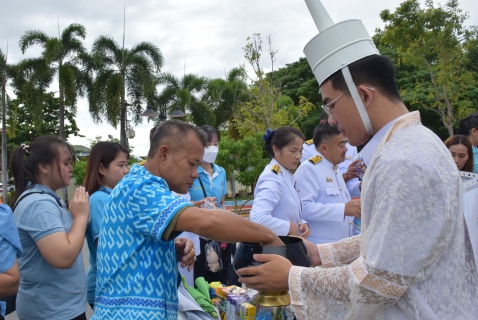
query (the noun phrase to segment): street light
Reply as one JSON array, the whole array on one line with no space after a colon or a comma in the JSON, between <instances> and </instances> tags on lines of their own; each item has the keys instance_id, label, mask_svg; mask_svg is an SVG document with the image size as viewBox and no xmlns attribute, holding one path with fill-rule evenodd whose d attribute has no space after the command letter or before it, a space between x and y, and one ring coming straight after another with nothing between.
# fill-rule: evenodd
<instances>
[{"instance_id":1,"label":"street light","mask_svg":"<svg viewBox=\"0 0 478 320\"><path fill-rule=\"evenodd\" d=\"M147 106L147 108L143 114L140 116L149 117L154 117L158 114L149 106Z\"/></svg>"},{"instance_id":2,"label":"street light","mask_svg":"<svg viewBox=\"0 0 478 320\"><path fill-rule=\"evenodd\" d=\"M178 105L175 108L175 109L171 115L169 116L172 118L177 118L184 117L185 115L180 109Z\"/></svg>"}]
</instances>

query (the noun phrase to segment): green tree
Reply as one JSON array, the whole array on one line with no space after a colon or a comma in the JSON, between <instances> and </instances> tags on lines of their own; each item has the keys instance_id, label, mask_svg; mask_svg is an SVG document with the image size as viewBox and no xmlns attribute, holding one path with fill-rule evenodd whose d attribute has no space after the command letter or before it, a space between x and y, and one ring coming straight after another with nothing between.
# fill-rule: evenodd
<instances>
[{"instance_id":1,"label":"green tree","mask_svg":"<svg viewBox=\"0 0 478 320\"><path fill-rule=\"evenodd\" d=\"M194 74L185 74L181 79L169 73L163 73L159 79L159 84L163 86L163 88L159 94L159 99L160 103L165 105L169 114L177 107L186 114L187 119L197 125L214 124L215 122L215 118L211 108L202 98L205 92L208 81L208 79Z\"/></svg>"},{"instance_id":2,"label":"green tree","mask_svg":"<svg viewBox=\"0 0 478 320\"><path fill-rule=\"evenodd\" d=\"M9 146L16 147L23 143L28 144L35 138L42 135L54 135L59 136L60 126L58 115L58 110L59 98L54 97L54 93L44 93L42 102L40 106L40 110L43 120L39 124L35 119L37 112L38 114L37 106L33 107L17 99L12 100L9 106L7 122L8 126ZM84 137L78 132L80 131L76 123L75 116L73 112L65 109L65 118L69 121L64 127L65 136L66 140L70 135Z\"/></svg>"},{"instance_id":3,"label":"green tree","mask_svg":"<svg viewBox=\"0 0 478 320\"><path fill-rule=\"evenodd\" d=\"M96 71L96 77L89 94L89 111L94 121L99 123L105 121L115 127L120 123L120 143L128 148L126 129L127 113L131 114L133 122L137 124L142 121L141 115L143 111L142 102L153 93L157 80L157 76L163 64L163 57L159 48L149 42L142 42L129 49L123 48L110 37L101 36L93 43L92 55Z\"/></svg>"},{"instance_id":4,"label":"green tree","mask_svg":"<svg viewBox=\"0 0 478 320\"><path fill-rule=\"evenodd\" d=\"M257 133L262 133L268 128L275 128L280 126L296 124L299 119L306 116L313 106L305 97L300 97L298 105L295 105L293 100L289 97L281 93L281 81L274 81L274 64L277 51L272 50L272 41L270 35L267 39L268 51L271 64L271 72L267 75L261 66L262 44L262 40L259 33L248 38L246 45L243 49L245 53L245 57L253 71L253 75L248 75L243 65L244 72L251 82L248 89L245 93L246 97L245 101L238 104L237 112L234 116L234 124L243 136L254 135Z\"/></svg>"},{"instance_id":5,"label":"green tree","mask_svg":"<svg viewBox=\"0 0 478 320\"><path fill-rule=\"evenodd\" d=\"M227 137L222 137L219 146L219 151L216 163L225 169L228 177L231 181L233 176L238 182L244 186L250 186L253 192L256 183L265 166L271 161L264 149L264 143L262 138L262 134L254 134L239 140L237 140Z\"/></svg>"},{"instance_id":6,"label":"green tree","mask_svg":"<svg viewBox=\"0 0 478 320\"><path fill-rule=\"evenodd\" d=\"M288 64L284 67L280 68L276 71L272 75L275 82L280 81L282 94L289 96L293 100L295 105L299 105L300 101L300 97L304 97L314 105L313 107L306 117L301 117L298 121L299 128L304 133L306 137L312 137L314 128L316 127L319 122L322 111L322 98L320 92L320 88L306 58L301 56L298 61Z\"/></svg>"},{"instance_id":7,"label":"green tree","mask_svg":"<svg viewBox=\"0 0 478 320\"><path fill-rule=\"evenodd\" d=\"M417 103L413 96L407 93L414 91L416 87L416 83L427 81L429 80L428 72L422 67L401 63L397 48L382 42L383 30L377 30L373 38L375 44L381 54L389 57L395 63L396 77L396 82L403 101L408 108L412 111L418 110L420 113L422 123L428 128L437 134L444 141L449 135L448 131L438 113L425 106L421 103ZM424 93L421 94L422 99L427 99L427 95Z\"/></svg>"},{"instance_id":8,"label":"green tree","mask_svg":"<svg viewBox=\"0 0 478 320\"><path fill-rule=\"evenodd\" d=\"M398 63L418 67L419 71L427 71L415 83L413 89L402 88L402 94L414 104L420 104L438 113L449 135L453 135L453 127L457 120L473 110L470 94L470 88L476 87L476 81L473 73L465 68L467 61L467 42L477 37L475 31L465 28L463 23L468 17L459 9L457 0L448 0L443 7L435 7L432 0L426 0L424 8L421 8L418 0L407 0L400 5L393 14L388 10L382 11L380 16L386 24L382 39L384 43L396 48L399 56Z\"/></svg>"},{"instance_id":9,"label":"green tree","mask_svg":"<svg viewBox=\"0 0 478 320\"><path fill-rule=\"evenodd\" d=\"M80 161L76 161L72 175L75 180L75 185L77 186L81 186L83 183L86 173L87 161L82 160Z\"/></svg>"},{"instance_id":10,"label":"green tree","mask_svg":"<svg viewBox=\"0 0 478 320\"><path fill-rule=\"evenodd\" d=\"M86 51L82 43L86 36L86 30L84 26L75 23L69 25L57 38L47 36L44 32L37 30L28 30L20 39L19 44L23 54L32 45L37 44L42 46L43 50L40 58L34 59L29 59L23 63L27 65L32 69L41 69L43 74L58 75L59 91L59 112L58 116L60 125L59 131L59 135L61 139L65 140L65 106L69 107L72 113L76 113L76 104L78 96L84 96L86 93L86 85L87 81L84 73L79 66L80 58ZM36 103L40 102L41 98L38 93L34 98ZM51 75L49 85L55 78Z\"/></svg>"},{"instance_id":11,"label":"green tree","mask_svg":"<svg viewBox=\"0 0 478 320\"><path fill-rule=\"evenodd\" d=\"M243 102L245 98L244 92L246 92L247 88L244 71L242 68L234 68L227 74L225 79L220 78L212 79L207 83L206 92L202 98L213 110L215 121L215 123L209 123L217 128L227 128L230 137L239 138L238 131L233 129L236 127L228 125L233 122L233 118L238 102Z\"/></svg>"}]
</instances>

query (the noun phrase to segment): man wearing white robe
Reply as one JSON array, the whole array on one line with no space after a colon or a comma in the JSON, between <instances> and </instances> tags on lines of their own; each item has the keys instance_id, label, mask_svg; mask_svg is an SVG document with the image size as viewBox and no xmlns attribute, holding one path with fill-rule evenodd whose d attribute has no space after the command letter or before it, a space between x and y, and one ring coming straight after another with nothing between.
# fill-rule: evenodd
<instances>
[{"instance_id":1,"label":"man wearing white robe","mask_svg":"<svg viewBox=\"0 0 478 320\"><path fill-rule=\"evenodd\" d=\"M372 55L352 63L348 67L373 128L373 137L361 153L367 168L362 185L362 235L330 244L321 244L316 248L309 246L316 268L293 267L287 259L273 255L256 255L255 260L265 263L260 266L239 270L240 280L249 286L264 291L279 291L288 289L291 296L291 304L298 319L476 319L478 315L477 272L469 237L464 224L462 201L462 185L456 166L447 149L436 135L420 124L419 112L409 113L399 95L394 79L393 64L389 59L378 55ZM348 93L342 73L338 71L321 83L322 98L330 114L329 123L338 126L352 145L359 145L369 138L353 99Z\"/></svg>"}]
</instances>

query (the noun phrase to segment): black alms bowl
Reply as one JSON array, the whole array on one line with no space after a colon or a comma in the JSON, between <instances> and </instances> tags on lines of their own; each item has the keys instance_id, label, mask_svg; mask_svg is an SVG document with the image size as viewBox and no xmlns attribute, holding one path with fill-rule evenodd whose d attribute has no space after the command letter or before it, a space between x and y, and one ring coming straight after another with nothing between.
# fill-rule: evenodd
<instances>
[{"instance_id":1,"label":"black alms bowl","mask_svg":"<svg viewBox=\"0 0 478 320\"><path fill-rule=\"evenodd\" d=\"M240 243L234 258L233 265L236 271L245 267L256 266L261 264L253 259L253 254L276 254L286 258L295 266L309 267L312 266L312 261L305 245L301 238L297 237L279 236L279 237L285 245L283 246L262 246L257 243Z\"/></svg>"}]
</instances>

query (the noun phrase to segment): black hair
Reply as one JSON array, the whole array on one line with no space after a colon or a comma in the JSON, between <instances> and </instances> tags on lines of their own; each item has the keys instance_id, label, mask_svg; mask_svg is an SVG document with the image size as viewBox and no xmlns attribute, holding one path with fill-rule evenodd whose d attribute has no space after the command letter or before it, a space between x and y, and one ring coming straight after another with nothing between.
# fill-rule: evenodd
<instances>
[{"instance_id":1,"label":"black hair","mask_svg":"<svg viewBox=\"0 0 478 320\"><path fill-rule=\"evenodd\" d=\"M323 123L325 124L321 124L317 126L314 130L313 137L314 144L317 149L324 141L325 141L341 133L337 127L329 125L328 122Z\"/></svg>"},{"instance_id":2,"label":"black hair","mask_svg":"<svg viewBox=\"0 0 478 320\"><path fill-rule=\"evenodd\" d=\"M103 183L103 178L99 172L100 164L103 164L104 168L108 169L110 165L116 158L120 152L123 152L127 157L128 160L130 156L128 149L118 143L107 141L101 141L96 143L92 149L88 158L85 177L83 183L84 188L90 195L99 190Z\"/></svg>"},{"instance_id":3,"label":"black hair","mask_svg":"<svg viewBox=\"0 0 478 320\"><path fill-rule=\"evenodd\" d=\"M391 101L396 102L402 101L395 79L395 68L393 63L388 57L381 55L372 55L361 59L348 65L352 78L356 86L366 84L372 86L383 95ZM339 70L327 78L324 82L331 81L332 89L344 92L348 90L348 88L341 70Z\"/></svg>"},{"instance_id":4,"label":"black hair","mask_svg":"<svg viewBox=\"0 0 478 320\"><path fill-rule=\"evenodd\" d=\"M322 111L320 119L320 121L325 120L325 122L327 122L329 117L326 111Z\"/></svg>"},{"instance_id":5,"label":"black hair","mask_svg":"<svg viewBox=\"0 0 478 320\"><path fill-rule=\"evenodd\" d=\"M274 157L273 146L275 146L280 150L281 150L288 145L297 137L301 138L303 141L305 138L304 134L301 131L294 127L290 126L284 126L280 127L274 131L266 133L265 138L264 136L265 142L264 148L272 159Z\"/></svg>"},{"instance_id":6,"label":"black hair","mask_svg":"<svg viewBox=\"0 0 478 320\"><path fill-rule=\"evenodd\" d=\"M467 152L468 158L461 171L472 172L473 172L474 160L473 154L472 145L470 141L467 137L466 135L454 135L445 140L444 143L449 150L451 146L456 145L462 145L466 147L467 148Z\"/></svg>"},{"instance_id":7,"label":"black hair","mask_svg":"<svg viewBox=\"0 0 478 320\"><path fill-rule=\"evenodd\" d=\"M72 164L75 162L75 153L73 148L68 142L64 141L57 137L53 136L41 136L34 139L29 146L22 146L15 149L13 151L10 158L10 163L15 184L15 193L11 203L14 204L22 193L28 189L33 188L34 184L40 183L38 172L38 166L41 164L47 164L52 165L55 161L58 165L60 160L60 155L59 151L60 147L64 147L71 154ZM27 182L31 182L30 186Z\"/></svg>"},{"instance_id":8,"label":"black hair","mask_svg":"<svg viewBox=\"0 0 478 320\"><path fill-rule=\"evenodd\" d=\"M208 146L207 145L207 136L205 132L199 128L187 122L182 121L178 120L166 120L157 125L152 137L151 142L150 148L148 154L148 158L152 158L156 153L161 146L167 143L170 147L174 150L180 149L183 141L185 140L190 132L194 133L199 139L204 147Z\"/></svg>"},{"instance_id":9,"label":"black hair","mask_svg":"<svg viewBox=\"0 0 478 320\"><path fill-rule=\"evenodd\" d=\"M214 136L214 134L217 138L219 143L220 139L220 135L218 131L213 127L208 125L203 125L198 128L202 129L207 135L207 142L210 143L211 143Z\"/></svg>"},{"instance_id":10,"label":"black hair","mask_svg":"<svg viewBox=\"0 0 478 320\"><path fill-rule=\"evenodd\" d=\"M457 132L457 134L468 136L469 135L471 130L474 128L478 130L478 112L475 112L460 120Z\"/></svg>"}]
</instances>

